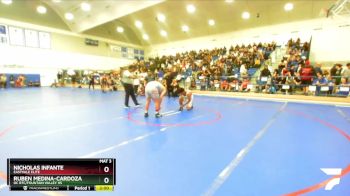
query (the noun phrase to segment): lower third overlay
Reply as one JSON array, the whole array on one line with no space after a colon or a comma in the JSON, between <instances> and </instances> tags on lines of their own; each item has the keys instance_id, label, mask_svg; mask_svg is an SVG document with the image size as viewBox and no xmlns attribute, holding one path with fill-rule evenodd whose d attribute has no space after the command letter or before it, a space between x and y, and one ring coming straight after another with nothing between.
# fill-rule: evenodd
<instances>
[{"instance_id":1,"label":"lower third overlay","mask_svg":"<svg viewBox=\"0 0 350 196\"><path fill-rule=\"evenodd\" d=\"M113 191L116 183L115 179L116 171L115 159L109 158L102 158L98 159L7 159L7 184L9 187L10 191Z\"/></svg>"}]
</instances>

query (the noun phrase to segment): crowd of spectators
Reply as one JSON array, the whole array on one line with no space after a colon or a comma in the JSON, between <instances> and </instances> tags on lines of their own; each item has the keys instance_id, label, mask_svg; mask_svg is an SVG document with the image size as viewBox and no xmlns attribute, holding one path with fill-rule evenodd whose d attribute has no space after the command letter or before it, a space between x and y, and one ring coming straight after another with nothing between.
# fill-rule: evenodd
<instances>
[{"instance_id":1,"label":"crowd of spectators","mask_svg":"<svg viewBox=\"0 0 350 196\"><path fill-rule=\"evenodd\" d=\"M286 52L278 66L272 66L270 55L278 47L275 42L244 45L237 45L226 48L215 48L211 50L205 49L197 51L189 51L166 56L151 58L147 60L136 61L132 66L133 74L136 76L134 80L135 92L140 95L143 95L145 86L144 81L151 80L160 80L167 88L169 96L177 96L176 92L180 85L188 89L231 91L238 91L242 92L249 91L268 93L276 93L295 94L299 93L307 95L311 94L316 95L328 95L332 94L347 95L350 79L350 66L349 62L344 68L341 64L336 64L330 69L326 69L319 63L312 65L309 60L310 47L310 43L306 42L302 43L299 38L295 40L290 39L286 46ZM123 67L118 73L102 74L71 74L70 78L73 85L77 80L81 84L90 84L89 88L95 84L100 84L103 89L109 89L117 84L123 72ZM254 78L252 77L256 71L261 72Z\"/></svg>"},{"instance_id":2,"label":"crowd of spectators","mask_svg":"<svg viewBox=\"0 0 350 196\"><path fill-rule=\"evenodd\" d=\"M88 85L89 90L94 90L96 86L100 86L100 88L103 92L112 91L116 91L120 85L120 74L117 72L102 72L100 73L96 71L90 72L92 71L72 70L62 70L57 73L57 80L54 81L51 85L51 87L63 87L67 85L65 84L69 84L73 86L71 87L77 87L82 88L83 85Z\"/></svg>"},{"instance_id":3,"label":"crowd of spectators","mask_svg":"<svg viewBox=\"0 0 350 196\"><path fill-rule=\"evenodd\" d=\"M286 54L279 64L277 69L269 70L266 65L261 72L258 82L260 90L267 93L275 93L279 91L288 94L294 93L300 89L301 92L306 95L312 94L313 95L326 95L337 94L343 96L349 94L348 90L350 79L350 64L349 62L345 68L340 64L335 64L330 70L322 68L322 64L318 63L312 66L308 59L308 55L310 51L309 43L300 44L300 38L295 41L291 40L288 41Z\"/></svg>"},{"instance_id":4,"label":"crowd of spectators","mask_svg":"<svg viewBox=\"0 0 350 196\"><path fill-rule=\"evenodd\" d=\"M31 81L29 82L26 81L26 76L21 74L22 75L15 76L11 74L9 75L4 74L0 74L0 88L2 88L4 89L8 87L15 88L19 88L27 86L35 86Z\"/></svg>"},{"instance_id":5,"label":"crowd of spectators","mask_svg":"<svg viewBox=\"0 0 350 196\"><path fill-rule=\"evenodd\" d=\"M176 95L176 86L183 82L186 88L195 88L199 83L201 90L209 90L214 89L229 90L233 89L243 91L247 91L251 76L258 69L268 60L270 55L277 47L275 42L271 43L264 43L231 46L230 48L215 48L211 50L188 51L182 53L178 53L174 56L170 55L161 57L151 58L147 61L139 61L132 65L136 67L135 74L139 75L139 80L142 81L147 77L162 80L167 87L170 95ZM142 82L140 90L144 89Z\"/></svg>"}]
</instances>

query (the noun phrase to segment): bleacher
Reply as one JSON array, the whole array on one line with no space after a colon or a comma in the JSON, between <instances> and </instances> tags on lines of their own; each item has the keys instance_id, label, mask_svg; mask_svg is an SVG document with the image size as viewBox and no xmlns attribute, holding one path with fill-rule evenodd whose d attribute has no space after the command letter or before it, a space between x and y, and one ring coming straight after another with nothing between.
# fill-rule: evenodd
<instances>
[{"instance_id":1,"label":"bleacher","mask_svg":"<svg viewBox=\"0 0 350 196\"><path fill-rule=\"evenodd\" d=\"M6 87L8 88L15 87L15 84L17 79L20 75L24 76L25 80L23 82L23 86L21 87L40 87L41 85L40 78L40 74L28 74L12 73L9 73L5 74L7 77ZM11 84L11 79L13 76L13 81Z\"/></svg>"}]
</instances>

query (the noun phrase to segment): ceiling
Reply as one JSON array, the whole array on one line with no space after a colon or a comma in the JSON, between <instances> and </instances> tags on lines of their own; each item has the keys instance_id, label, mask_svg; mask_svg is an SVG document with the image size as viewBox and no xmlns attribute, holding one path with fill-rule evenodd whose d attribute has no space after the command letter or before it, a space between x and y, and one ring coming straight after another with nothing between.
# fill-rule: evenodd
<instances>
[{"instance_id":1,"label":"ceiling","mask_svg":"<svg viewBox=\"0 0 350 196\"><path fill-rule=\"evenodd\" d=\"M8 18L21 21L87 34L144 46L164 43L204 36L258 27L289 22L313 19L326 16L324 10L332 6L336 1L330 0L236 0L232 3L228 3L223 0L198 0L194 1L176 0L148 0L144 1L140 0L61 0L58 4L53 0L13 0L12 5L4 5L0 3L0 17ZM40 4L45 6L48 10L46 14L41 15L36 12L36 6ZM91 9L88 13L80 9L80 4L86 2L91 5ZM284 4L291 1L294 5L294 9L289 12L284 11ZM196 11L192 15L186 11L186 5L192 4L196 7ZM156 21L156 17L159 12L166 16L165 22ZM250 19L246 20L242 19L241 15L243 11L248 11L251 15ZM66 12L71 12L74 16L74 20L70 21L66 20L64 16ZM135 20L140 20L144 26L140 29L134 25ZM186 33L181 30L181 25L187 25L190 29ZM215 26L208 26L208 19L215 19ZM119 34L116 30L117 25L124 28L124 32ZM168 35L164 37L160 35L160 30L166 30ZM149 37L149 40L144 40L141 36L146 33Z\"/></svg>"}]
</instances>

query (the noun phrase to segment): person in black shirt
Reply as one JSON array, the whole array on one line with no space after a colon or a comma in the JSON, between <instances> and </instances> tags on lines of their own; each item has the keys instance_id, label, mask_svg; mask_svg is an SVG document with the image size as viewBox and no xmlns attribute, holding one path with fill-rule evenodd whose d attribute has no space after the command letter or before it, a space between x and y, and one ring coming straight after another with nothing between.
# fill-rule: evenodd
<instances>
[{"instance_id":1,"label":"person in black shirt","mask_svg":"<svg viewBox=\"0 0 350 196\"><path fill-rule=\"evenodd\" d=\"M10 85L12 88L16 86L15 85L14 76L12 75L11 74L9 79L10 81Z\"/></svg>"},{"instance_id":2,"label":"person in black shirt","mask_svg":"<svg viewBox=\"0 0 350 196\"><path fill-rule=\"evenodd\" d=\"M342 67L342 65L340 64L336 64L336 70L333 76L334 76L336 86L337 85L339 85L341 81Z\"/></svg>"},{"instance_id":3,"label":"person in black shirt","mask_svg":"<svg viewBox=\"0 0 350 196\"><path fill-rule=\"evenodd\" d=\"M174 80L174 75L170 72L169 72L165 74L164 77L166 81L166 84L168 98L169 97L174 95L172 95L173 91L173 87L171 85L173 78Z\"/></svg>"},{"instance_id":4,"label":"person in black shirt","mask_svg":"<svg viewBox=\"0 0 350 196\"><path fill-rule=\"evenodd\" d=\"M263 70L261 71L259 80L260 82L259 89L262 90L266 88L266 86L265 86L267 83L268 79L271 75L271 72L269 70L267 65L265 65Z\"/></svg>"},{"instance_id":5,"label":"person in black shirt","mask_svg":"<svg viewBox=\"0 0 350 196\"><path fill-rule=\"evenodd\" d=\"M89 89L90 91L91 85L94 91L95 79L93 75L90 76L89 85Z\"/></svg>"}]
</instances>

